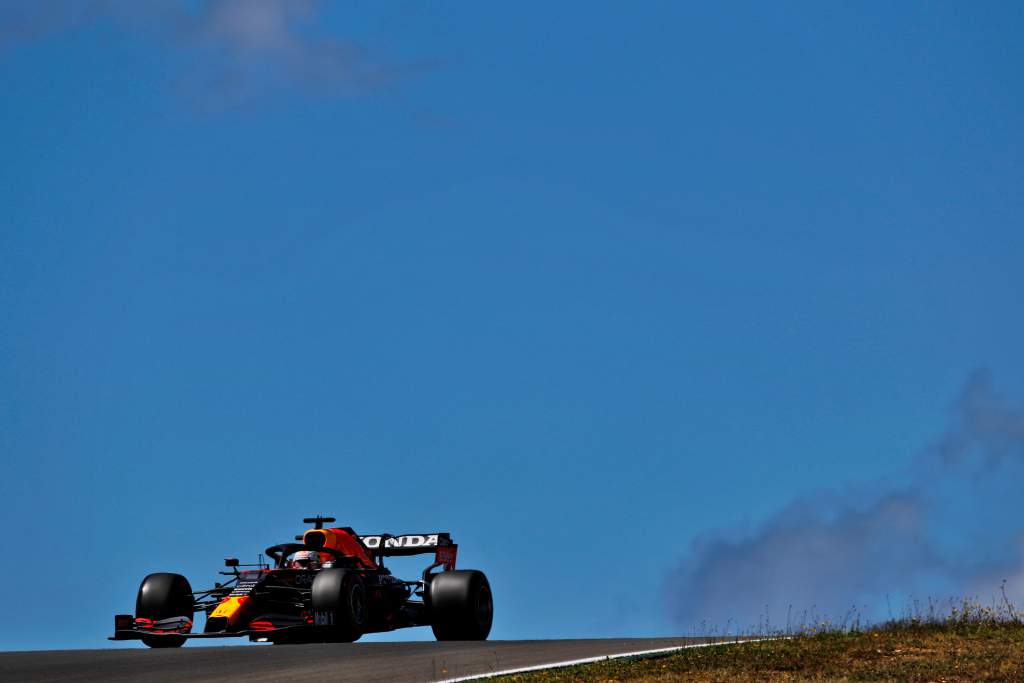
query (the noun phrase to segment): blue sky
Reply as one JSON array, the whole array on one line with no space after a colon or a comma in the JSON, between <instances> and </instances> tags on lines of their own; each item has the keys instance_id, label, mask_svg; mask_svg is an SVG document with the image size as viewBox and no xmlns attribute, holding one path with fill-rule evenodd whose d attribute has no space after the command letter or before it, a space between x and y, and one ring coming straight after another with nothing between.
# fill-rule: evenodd
<instances>
[{"instance_id":1,"label":"blue sky","mask_svg":"<svg viewBox=\"0 0 1024 683\"><path fill-rule=\"evenodd\" d=\"M364 532L450 530L460 544L460 565L486 570L496 594L495 639L668 634L685 630L665 605L664 583L702 535L750 533L799 497L898 477L944 432L964 383L981 367L1009 397L1024 396L1022 293L1022 7L1016 3L792 3L701 6L670 2L427 6L213 1L181 3L26 6L0 4L0 523L24 559L2 563L2 584L30 585L7 602L20 621L0 627L4 649L105 646L112 613L131 611L139 579L149 571L180 570L198 586L212 579L223 556L247 557L301 530L300 517L322 511Z\"/></svg>"}]
</instances>

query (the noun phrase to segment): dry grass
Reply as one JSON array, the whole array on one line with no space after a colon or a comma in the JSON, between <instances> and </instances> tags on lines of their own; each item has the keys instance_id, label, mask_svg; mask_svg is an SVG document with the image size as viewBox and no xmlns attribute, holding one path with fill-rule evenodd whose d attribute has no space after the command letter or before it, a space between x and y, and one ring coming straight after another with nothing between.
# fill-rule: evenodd
<instances>
[{"instance_id":1,"label":"dry grass","mask_svg":"<svg viewBox=\"0 0 1024 683\"><path fill-rule=\"evenodd\" d=\"M962 603L943 616L910 617L867 629L814 628L788 638L737 645L725 645L687 649L667 656L620 660L505 677L496 680L520 683L586 681L645 682L690 681L702 683L726 681L752 682L895 681L929 682L1024 681L1024 624L1010 605L997 609Z\"/></svg>"}]
</instances>

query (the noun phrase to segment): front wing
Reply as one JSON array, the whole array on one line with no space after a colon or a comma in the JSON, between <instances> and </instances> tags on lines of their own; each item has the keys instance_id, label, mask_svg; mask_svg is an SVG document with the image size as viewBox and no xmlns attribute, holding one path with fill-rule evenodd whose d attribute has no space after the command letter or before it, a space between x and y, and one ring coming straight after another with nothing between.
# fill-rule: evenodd
<instances>
[{"instance_id":1,"label":"front wing","mask_svg":"<svg viewBox=\"0 0 1024 683\"><path fill-rule=\"evenodd\" d=\"M131 615L115 615L115 632L107 640L140 640L144 638L220 638L235 637L270 638L284 633L295 634L302 630L309 630L311 626L302 623L275 627L268 621L253 622L260 627L228 632L224 631L204 633L190 633L192 621L186 617L177 617L156 621L136 619Z\"/></svg>"}]
</instances>

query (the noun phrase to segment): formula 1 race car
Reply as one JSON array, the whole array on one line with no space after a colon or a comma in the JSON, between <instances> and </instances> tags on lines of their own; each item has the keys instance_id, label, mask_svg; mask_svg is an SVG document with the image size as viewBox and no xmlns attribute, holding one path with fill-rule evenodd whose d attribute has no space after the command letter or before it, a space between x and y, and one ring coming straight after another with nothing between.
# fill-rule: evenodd
<instances>
[{"instance_id":1,"label":"formula 1 race car","mask_svg":"<svg viewBox=\"0 0 1024 683\"><path fill-rule=\"evenodd\" d=\"M437 640L485 640L491 630L493 606L491 590L486 576L478 570L455 570L457 547L448 533L358 536L350 527L323 528L335 518L317 517L304 519L304 523L316 525L295 539L302 542L273 545L265 551L268 560L242 570L236 558L225 559L226 571L219 572L232 578L207 590L193 591L185 576L171 573L152 573L141 582L134 615L116 615L113 640L140 640L152 648L179 647L189 638L249 637L251 641L278 643L353 642L364 634L429 624ZM433 561L416 581L398 580L384 565L384 557L433 553ZM204 632L192 633L194 613L206 612Z\"/></svg>"}]
</instances>

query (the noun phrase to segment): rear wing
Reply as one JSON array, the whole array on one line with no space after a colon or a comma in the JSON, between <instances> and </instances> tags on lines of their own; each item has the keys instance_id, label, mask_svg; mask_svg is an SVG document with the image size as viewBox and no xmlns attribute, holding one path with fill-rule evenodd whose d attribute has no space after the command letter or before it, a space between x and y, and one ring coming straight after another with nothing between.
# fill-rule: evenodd
<instances>
[{"instance_id":1,"label":"rear wing","mask_svg":"<svg viewBox=\"0 0 1024 683\"><path fill-rule=\"evenodd\" d=\"M381 557L409 556L423 554L435 554L435 566L444 565L447 570L454 570L457 552L457 544L453 543L448 532L439 532L430 534L404 534L396 536L385 534L361 536L360 540L373 556Z\"/></svg>"},{"instance_id":2,"label":"rear wing","mask_svg":"<svg viewBox=\"0 0 1024 683\"><path fill-rule=\"evenodd\" d=\"M387 557L394 556L406 556L431 553L435 552L438 547L447 546L453 546L449 532L428 534L406 534L395 536L384 534L360 536L360 539L366 548L373 554Z\"/></svg>"}]
</instances>

